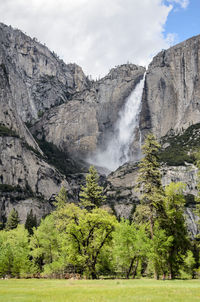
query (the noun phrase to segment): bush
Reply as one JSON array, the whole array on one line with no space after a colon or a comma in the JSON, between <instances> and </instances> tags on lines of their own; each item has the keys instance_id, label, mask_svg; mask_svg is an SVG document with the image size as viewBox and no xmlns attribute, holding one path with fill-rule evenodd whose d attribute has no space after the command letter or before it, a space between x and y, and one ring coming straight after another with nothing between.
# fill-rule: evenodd
<instances>
[{"instance_id":1,"label":"bush","mask_svg":"<svg viewBox=\"0 0 200 302\"><path fill-rule=\"evenodd\" d=\"M41 118L44 114L44 112L40 110L38 112L38 118Z\"/></svg>"},{"instance_id":2,"label":"bush","mask_svg":"<svg viewBox=\"0 0 200 302\"><path fill-rule=\"evenodd\" d=\"M19 185L15 186L14 186L7 184L0 184L0 191L5 192L21 192L23 191L21 187Z\"/></svg>"},{"instance_id":3,"label":"bush","mask_svg":"<svg viewBox=\"0 0 200 302\"><path fill-rule=\"evenodd\" d=\"M16 132L9 128L1 124L0 125L0 136L16 137L20 137L19 136Z\"/></svg>"}]
</instances>

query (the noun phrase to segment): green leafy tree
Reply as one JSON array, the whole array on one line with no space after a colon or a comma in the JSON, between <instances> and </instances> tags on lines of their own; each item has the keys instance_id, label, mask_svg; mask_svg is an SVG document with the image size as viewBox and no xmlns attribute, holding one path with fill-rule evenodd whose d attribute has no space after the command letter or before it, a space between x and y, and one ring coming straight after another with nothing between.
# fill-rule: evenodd
<instances>
[{"instance_id":1,"label":"green leafy tree","mask_svg":"<svg viewBox=\"0 0 200 302\"><path fill-rule=\"evenodd\" d=\"M141 195L140 199L142 204L147 208L147 212L149 212L148 221L149 219L151 238L153 238L154 232L154 223L157 218L161 218L164 212L163 207L163 195L164 195L162 186L161 181L160 166L158 161L158 157L160 146L156 140L154 134L149 134L146 139L142 149L144 156L139 164L139 175L137 180L138 186L137 184L137 189Z\"/></svg>"},{"instance_id":2,"label":"green leafy tree","mask_svg":"<svg viewBox=\"0 0 200 302\"><path fill-rule=\"evenodd\" d=\"M196 165L198 169L197 176L197 185L198 193L196 197L195 196L195 200L198 204L199 205L200 203L200 152L199 152L195 154L196 158ZM199 207L198 205L198 210L200 210L200 205Z\"/></svg>"},{"instance_id":3,"label":"green leafy tree","mask_svg":"<svg viewBox=\"0 0 200 302\"><path fill-rule=\"evenodd\" d=\"M31 253L34 262L37 267L39 272L44 272L44 274L50 275L53 273L62 273L66 264L62 260L65 256L65 252L64 248L65 244L63 244L62 234L58 232L58 231L55 225L55 220L53 215L48 215L46 218L41 220L40 226L36 230L34 227L34 232L30 242L30 246L32 251Z\"/></svg>"},{"instance_id":4,"label":"green leafy tree","mask_svg":"<svg viewBox=\"0 0 200 302\"><path fill-rule=\"evenodd\" d=\"M80 197L80 203L83 207L87 208L91 208L98 207L104 203L106 199L106 198L103 193L103 187L99 186L98 183L99 177L97 172L94 166L90 166L89 171L89 172L86 176L86 185L81 187L81 191L79 195Z\"/></svg>"},{"instance_id":5,"label":"green leafy tree","mask_svg":"<svg viewBox=\"0 0 200 302\"><path fill-rule=\"evenodd\" d=\"M8 242L8 232L2 231L0 233L0 277L4 277L7 275L11 275L12 273L13 256L12 247Z\"/></svg>"},{"instance_id":6,"label":"green leafy tree","mask_svg":"<svg viewBox=\"0 0 200 302\"><path fill-rule=\"evenodd\" d=\"M154 234L153 238L149 241L148 258L149 262L149 266L152 266L154 274L155 279L159 279L159 275L162 274L164 280L168 271L168 260L170 249L173 245L173 236L169 236L167 235L165 230L160 228L159 224L156 222L154 226Z\"/></svg>"},{"instance_id":7,"label":"green leafy tree","mask_svg":"<svg viewBox=\"0 0 200 302\"><path fill-rule=\"evenodd\" d=\"M3 277L6 275L9 275L13 277L25 277L31 275L34 271L34 267L30 260L30 251L28 233L25 229L23 225L18 225L18 227L12 230L8 231L1 231L0 234L0 276Z\"/></svg>"},{"instance_id":8,"label":"green leafy tree","mask_svg":"<svg viewBox=\"0 0 200 302\"><path fill-rule=\"evenodd\" d=\"M199 218L200 216L200 152L198 152L195 154L196 160L196 165L198 169L197 176L197 188L198 192L196 197L195 195L196 206L195 213ZM200 245L199 241L200 237L200 220L198 220L197 225L198 229L198 233L195 239L197 239L193 242L194 248L196 251L196 266L199 267L199 271L200 269L199 265L200 253Z\"/></svg>"},{"instance_id":9,"label":"green leafy tree","mask_svg":"<svg viewBox=\"0 0 200 302\"><path fill-rule=\"evenodd\" d=\"M196 215L200 217L200 152L199 152L195 154L196 158L196 165L198 169L197 176L197 188L198 192L196 197L195 195L196 207L196 212L195 210ZM199 232L200 234L200 221L199 219L198 226ZM197 238L199 241L199 235L198 233Z\"/></svg>"},{"instance_id":10,"label":"green leafy tree","mask_svg":"<svg viewBox=\"0 0 200 302\"><path fill-rule=\"evenodd\" d=\"M25 227L28 231L31 236L33 233L33 227L37 227L37 220L36 215L33 215L33 213L32 208L28 214L27 212L27 219L26 217Z\"/></svg>"},{"instance_id":11,"label":"green leafy tree","mask_svg":"<svg viewBox=\"0 0 200 302\"><path fill-rule=\"evenodd\" d=\"M194 277L195 271L195 266L196 262L193 254L191 250L188 250L186 255L185 255L183 259L183 263L180 270L181 277L185 279L190 279Z\"/></svg>"},{"instance_id":12,"label":"green leafy tree","mask_svg":"<svg viewBox=\"0 0 200 302\"><path fill-rule=\"evenodd\" d=\"M127 279L130 275L131 274L134 279L135 278L139 262L141 259L146 258L149 247L149 239L146 233L145 229L146 225L140 225L138 226L133 223L132 224L127 220L122 219L118 225L113 235L114 239L114 247L113 251L114 257L114 261L118 271L120 268L123 274L124 272Z\"/></svg>"},{"instance_id":13,"label":"green leafy tree","mask_svg":"<svg viewBox=\"0 0 200 302\"><path fill-rule=\"evenodd\" d=\"M186 185L180 182L176 183L171 182L165 189L165 198L164 202L166 217L163 227L165 230L168 237L173 236L173 244L169 250L168 262L170 279L174 278L178 273L179 269L183 262L184 257L188 251L189 245L188 231L187 230L184 214L185 199L183 193Z\"/></svg>"},{"instance_id":14,"label":"green leafy tree","mask_svg":"<svg viewBox=\"0 0 200 302\"><path fill-rule=\"evenodd\" d=\"M6 230L11 230L17 228L18 225L20 221L19 216L17 211L13 208L9 214L7 219L6 226Z\"/></svg>"},{"instance_id":15,"label":"green leafy tree","mask_svg":"<svg viewBox=\"0 0 200 302\"><path fill-rule=\"evenodd\" d=\"M116 223L116 218L108 213L108 212L98 208L93 209L89 213L86 209L82 209L77 206L73 204L69 204L53 213L55 218L57 227L59 231L65 236L68 247L68 263L73 265L80 272L82 271L89 278L93 278L93 279L97 277L97 267L101 259L102 253L106 246L110 244L112 239L112 234L114 230Z\"/></svg>"}]
</instances>

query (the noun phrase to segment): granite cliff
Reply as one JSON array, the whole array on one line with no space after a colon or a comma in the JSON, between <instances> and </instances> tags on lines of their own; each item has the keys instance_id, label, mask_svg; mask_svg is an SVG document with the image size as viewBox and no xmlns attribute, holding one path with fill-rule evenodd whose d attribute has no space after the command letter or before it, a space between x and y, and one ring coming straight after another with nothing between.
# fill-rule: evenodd
<instances>
[{"instance_id":1,"label":"granite cliff","mask_svg":"<svg viewBox=\"0 0 200 302\"><path fill-rule=\"evenodd\" d=\"M89 89L85 89L81 92L74 94L71 100L46 112L43 116L31 129L32 133L36 135L41 140L43 136L48 141L53 143L62 150L70 153L79 158L85 158L94 153L99 145L105 144L107 138L113 131L113 127L117 120L119 111L124 104L125 100L141 79L145 71L145 68L130 64L120 66L111 70L107 76L98 81L92 82L91 81Z\"/></svg>"},{"instance_id":2,"label":"granite cliff","mask_svg":"<svg viewBox=\"0 0 200 302\"><path fill-rule=\"evenodd\" d=\"M121 217L132 218L136 207L139 203L139 194L136 192L135 187L137 183L138 170L137 163L130 162L120 167L115 171L110 174L107 178L106 189L105 189L107 197L108 204L113 210L117 217ZM194 197L197 193L197 167L192 164L188 164L184 166L168 166L164 164L161 167L162 182L163 186L168 185L171 181L176 182L181 182L186 183L185 195L186 199L186 208L185 212L187 219L190 232L192 236L195 236L198 232L196 224L198 219L194 212L195 206Z\"/></svg>"},{"instance_id":3,"label":"granite cliff","mask_svg":"<svg viewBox=\"0 0 200 302\"><path fill-rule=\"evenodd\" d=\"M95 81L88 78L77 64L66 64L45 46L21 32L5 25L0 23L0 220L4 220L14 206L19 212L22 223L26 218L26 214L32 208L39 218L51 211L53 198L63 184L67 187L70 200L77 201L80 186L84 181L84 174L87 170L89 164L85 162L101 146L105 145L116 129L115 125L118 119L120 110L124 107L126 100L143 77L146 68L132 64L126 64L113 68L105 78ZM162 169L164 185L172 181L182 181L187 183L188 206L187 211L191 221L196 219L192 213L193 197L196 193L196 169L191 155L193 151L200 147L200 86L199 82L200 70L200 35L159 53L154 57L146 73L139 117L139 128L134 130L137 134L131 144L134 155L139 147L147 132L152 131L162 143ZM133 157L130 162L120 167L106 178L102 177L109 204L114 210L118 216L130 216L138 202L138 197L134 190L137 168ZM178 149L184 152L178 160L174 155ZM168 154L173 154L173 160L169 158Z\"/></svg>"},{"instance_id":4,"label":"granite cliff","mask_svg":"<svg viewBox=\"0 0 200 302\"><path fill-rule=\"evenodd\" d=\"M145 68L131 64L125 65L112 69L106 77L98 81L90 81L84 74L81 68L75 64L66 64L61 60L45 46L21 32L5 25L0 23L0 141L0 219L4 220L13 206L19 211L21 221L25 220L27 212L32 208L39 218L47 213L52 209L51 200L61 187L61 183L65 184L73 200L77 200L77 196L79 189L79 183L83 181L84 177L81 173L87 170L87 164L78 164L69 156L72 155L80 158L95 150L98 144L102 143L106 136L107 132L111 131L120 109L123 105L126 98L143 76ZM32 133L41 141L36 141L29 130L31 126ZM56 156L61 157L61 161L57 162ZM48 144L53 141L54 145ZM77 176L71 175L76 172ZM53 162L51 154L55 160Z\"/></svg>"},{"instance_id":5,"label":"granite cliff","mask_svg":"<svg viewBox=\"0 0 200 302\"><path fill-rule=\"evenodd\" d=\"M164 50L154 57L148 68L146 77L142 102L142 107L140 117L140 128L144 138L146 131L151 131L159 138L165 135L172 129L178 132L186 128L192 124L200 123L200 40L200 35L183 42L167 50Z\"/></svg>"}]
</instances>

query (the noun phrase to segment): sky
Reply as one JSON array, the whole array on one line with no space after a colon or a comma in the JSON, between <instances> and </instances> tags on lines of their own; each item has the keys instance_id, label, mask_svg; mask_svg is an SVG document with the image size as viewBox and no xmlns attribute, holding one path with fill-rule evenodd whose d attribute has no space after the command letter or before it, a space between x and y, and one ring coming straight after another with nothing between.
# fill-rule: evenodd
<instances>
[{"instance_id":1,"label":"sky","mask_svg":"<svg viewBox=\"0 0 200 302\"><path fill-rule=\"evenodd\" d=\"M200 34L200 0L28 0L0 0L0 22L10 25L21 30L31 37L35 37L42 43L46 44L50 50L55 52L67 63L76 63L81 66L87 75L91 75L94 80L107 74L112 67L129 62L140 65L147 66L153 56L160 51L195 35Z\"/></svg>"}]
</instances>

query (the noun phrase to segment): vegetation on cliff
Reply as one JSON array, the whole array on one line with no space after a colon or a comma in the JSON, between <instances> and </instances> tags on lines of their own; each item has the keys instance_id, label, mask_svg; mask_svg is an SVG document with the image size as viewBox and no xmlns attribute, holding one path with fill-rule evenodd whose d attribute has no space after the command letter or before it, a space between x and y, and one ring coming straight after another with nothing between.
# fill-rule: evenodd
<instances>
[{"instance_id":1,"label":"vegetation on cliff","mask_svg":"<svg viewBox=\"0 0 200 302\"><path fill-rule=\"evenodd\" d=\"M196 160L195 153L199 150L200 146L200 125L199 123L194 125L189 126L186 130L181 130L183 131L176 134L174 131L169 132L166 136L161 139L161 143L163 147L159 153L159 157L160 161L165 163L170 166L176 166L185 165L185 163L195 163Z\"/></svg>"},{"instance_id":2,"label":"vegetation on cliff","mask_svg":"<svg viewBox=\"0 0 200 302\"><path fill-rule=\"evenodd\" d=\"M16 137L18 138L19 136L15 131L9 128L4 125L0 124L0 136L5 136Z\"/></svg>"}]
</instances>

